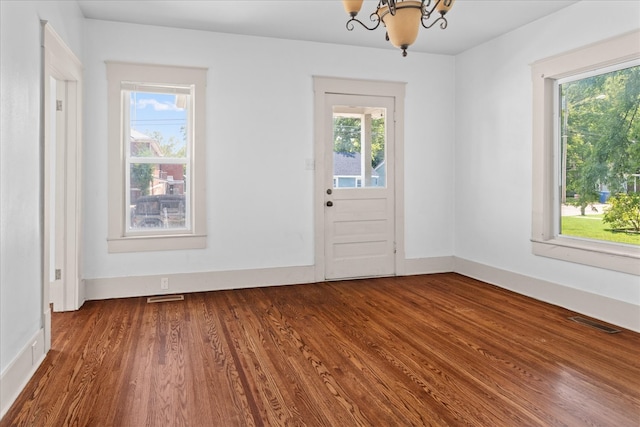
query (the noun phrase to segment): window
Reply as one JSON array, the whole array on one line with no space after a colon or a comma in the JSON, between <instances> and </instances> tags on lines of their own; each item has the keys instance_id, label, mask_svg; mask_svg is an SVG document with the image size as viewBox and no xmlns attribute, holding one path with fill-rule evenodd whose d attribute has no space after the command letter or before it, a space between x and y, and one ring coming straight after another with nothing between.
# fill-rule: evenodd
<instances>
[{"instance_id":1,"label":"window","mask_svg":"<svg viewBox=\"0 0 640 427\"><path fill-rule=\"evenodd\" d=\"M560 151L560 210L559 215L560 235L615 242L640 246L640 194L637 181L640 170L640 66L638 60L579 75L557 80L558 98L556 105L559 110L559 130L556 134Z\"/></svg>"},{"instance_id":2,"label":"window","mask_svg":"<svg viewBox=\"0 0 640 427\"><path fill-rule=\"evenodd\" d=\"M615 206L638 198L637 176L640 171L640 51L637 41L640 33L635 32L537 62L532 67L533 89L533 207L532 237L533 252L539 255L640 275L640 237L631 226L626 226L612 215Z\"/></svg>"},{"instance_id":3,"label":"window","mask_svg":"<svg viewBox=\"0 0 640 427\"><path fill-rule=\"evenodd\" d=\"M108 62L109 142L109 234L108 243L110 252L121 252L202 248L206 246L204 184L204 109L206 69Z\"/></svg>"}]
</instances>

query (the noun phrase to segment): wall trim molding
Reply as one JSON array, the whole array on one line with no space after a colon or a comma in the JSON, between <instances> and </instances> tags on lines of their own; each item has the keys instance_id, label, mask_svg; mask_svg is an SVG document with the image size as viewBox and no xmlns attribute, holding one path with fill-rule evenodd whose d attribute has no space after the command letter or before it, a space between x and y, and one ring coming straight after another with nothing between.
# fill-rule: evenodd
<instances>
[{"instance_id":1,"label":"wall trim molding","mask_svg":"<svg viewBox=\"0 0 640 427\"><path fill-rule=\"evenodd\" d=\"M640 332L640 306L630 303L570 287L501 269L462 258L455 257L455 272L541 301L562 307L633 331Z\"/></svg>"},{"instance_id":2,"label":"wall trim molding","mask_svg":"<svg viewBox=\"0 0 640 427\"><path fill-rule=\"evenodd\" d=\"M85 300L96 300L180 293L197 292L298 284L312 283L316 282L316 266L308 266L280 267L272 268L202 272L104 278L85 279ZM405 275L431 274L453 271L454 257L450 256L428 258L407 259L404 265ZM160 278L169 278L169 290L160 290Z\"/></svg>"},{"instance_id":3,"label":"wall trim molding","mask_svg":"<svg viewBox=\"0 0 640 427\"><path fill-rule=\"evenodd\" d=\"M640 332L640 307L634 304L587 292L556 283L543 280L453 256L409 259L405 260L405 275L413 275L455 272L535 299L562 307L621 327ZM316 282L316 268L312 266L295 266L291 267L221 271L91 279L86 279L86 299L92 300L222 290L312 283ZM163 276L169 279L169 290L160 290L160 280Z\"/></svg>"},{"instance_id":4,"label":"wall trim molding","mask_svg":"<svg viewBox=\"0 0 640 427\"><path fill-rule=\"evenodd\" d=\"M45 358L45 333L44 328L40 328L32 337L0 376L0 419L2 419L11 406L25 387Z\"/></svg>"},{"instance_id":5,"label":"wall trim molding","mask_svg":"<svg viewBox=\"0 0 640 427\"><path fill-rule=\"evenodd\" d=\"M236 289L309 283L315 282L315 266L299 266L291 267L219 271L169 274L91 279L85 279L86 300L95 300L143 296ZM160 278L169 278L169 290L161 290L160 285Z\"/></svg>"},{"instance_id":6,"label":"wall trim molding","mask_svg":"<svg viewBox=\"0 0 640 427\"><path fill-rule=\"evenodd\" d=\"M47 21L43 20L41 24L42 71L41 94L41 125L42 129L40 146L41 166L41 201L43 214L41 219L42 235L43 311L49 310L49 303L53 302L55 311L76 310L85 302L80 300L82 283L81 255L82 251L82 200L83 186L82 161L83 143L82 132L83 116L83 68L81 62ZM51 124L56 122L55 111L52 111L53 98L52 89L56 90L58 83L65 92L65 124L66 134L62 140L56 140L57 136L52 130ZM57 156L58 168L64 167L64 173L53 179L62 190L62 197L48 186L54 170L51 156ZM56 284L53 294L49 293L51 289L50 273L54 267L63 271L62 281ZM56 236L56 225L51 223L52 208L60 213L65 212L61 223L62 234ZM52 253L51 242L55 247ZM55 258L52 264L51 255Z\"/></svg>"}]
</instances>

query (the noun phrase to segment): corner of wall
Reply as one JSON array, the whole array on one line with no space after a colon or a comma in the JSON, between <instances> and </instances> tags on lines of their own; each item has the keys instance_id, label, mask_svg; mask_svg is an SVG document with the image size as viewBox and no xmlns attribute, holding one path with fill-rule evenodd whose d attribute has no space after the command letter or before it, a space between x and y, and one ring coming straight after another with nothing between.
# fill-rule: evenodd
<instances>
[{"instance_id":1,"label":"corner of wall","mask_svg":"<svg viewBox=\"0 0 640 427\"><path fill-rule=\"evenodd\" d=\"M640 332L640 306L630 303L591 293L578 289L520 274L461 258L455 257L455 272L544 302L562 307L633 331Z\"/></svg>"},{"instance_id":2,"label":"corner of wall","mask_svg":"<svg viewBox=\"0 0 640 427\"><path fill-rule=\"evenodd\" d=\"M405 266L404 275L411 275L430 274L450 272L454 272L454 264L455 258L452 256L443 256L439 257L435 257L411 259L405 259Z\"/></svg>"}]
</instances>

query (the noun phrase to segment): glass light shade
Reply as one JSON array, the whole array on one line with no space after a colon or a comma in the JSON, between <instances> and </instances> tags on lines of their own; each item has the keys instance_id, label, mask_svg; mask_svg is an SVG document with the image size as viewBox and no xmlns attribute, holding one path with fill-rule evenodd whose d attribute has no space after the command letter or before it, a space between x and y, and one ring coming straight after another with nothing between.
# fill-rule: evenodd
<instances>
[{"instance_id":1,"label":"glass light shade","mask_svg":"<svg viewBox=\"0 0 640 427\"><path fill-rule=\"evenodd\" d=\"M450 0L447 2L447 0L441 0L438 4L436 8L437 11L442 15L446 14L452 7L455 0ZM447 4L445 5L446 2Z\"/></svg>"},{"instance_id":2,"label":"glass light shade","mask_svg":"<svg viewBox=\"0 0 640 427\"><path fill-rule=\"evenodd\" d=\"M422 1L411 1L408 0L396 3L396 15L390 15L388 5L378 9L377 14L383 22L387 29L389 40L393 46L404 49L414 43L417 38L422 15Z\"/></svg>"},{"instance_id":3,"label":"glass light shade","mask_svg":"<svg viewBox=\"0 0 640 427\"><path fill-rule=\"evenodd\" d=\"M363 2L363 0L342 0L345 11L351 16L355 17L357 14L361 9Z\"/></svg>"}]
</instances>

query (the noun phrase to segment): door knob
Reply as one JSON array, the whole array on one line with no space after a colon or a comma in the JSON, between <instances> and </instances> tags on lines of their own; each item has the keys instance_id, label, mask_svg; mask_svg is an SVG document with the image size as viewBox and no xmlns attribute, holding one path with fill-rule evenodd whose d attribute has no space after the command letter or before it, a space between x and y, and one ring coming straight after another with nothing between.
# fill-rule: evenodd
<instances>
[{"instance_id":1,"label":"door knob","mask_svg":"<svg viewBox=\"0 0 640 427\"><path fill-rule=\"evenodd\" d=\"M333 206L333 202L331 201L327 201L326 204L327 207L331 207Z\"/></svg>"}]
</instances>

